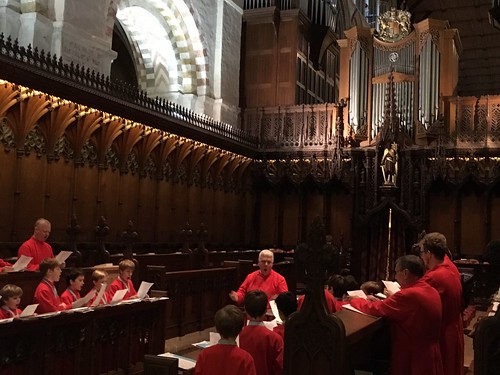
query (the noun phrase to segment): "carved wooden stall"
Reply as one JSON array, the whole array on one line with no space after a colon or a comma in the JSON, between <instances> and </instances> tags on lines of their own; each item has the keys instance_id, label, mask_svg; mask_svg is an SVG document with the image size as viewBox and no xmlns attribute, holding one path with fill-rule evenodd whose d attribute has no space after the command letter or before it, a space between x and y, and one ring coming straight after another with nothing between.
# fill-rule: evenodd
<instances>
[{"instance_id":1,"label":"carved wooden stall","mask_svg":"<svg viewBox=\"0 0 500 375\"><path fill-rule=\"evenodd\" d=\"M126 374L133 374L138 372L142 366L144 354L158 354L164 352L164 335L163 322L166 300L160 300L153 302L147 301L110 307L103 307L87 313L65 313L47 318L33 318L18 320L1 325L0 334L0 373L12 375L38 375L42 374L59 375L91 375L121 373Z\"/></svg>"}]
</instances>

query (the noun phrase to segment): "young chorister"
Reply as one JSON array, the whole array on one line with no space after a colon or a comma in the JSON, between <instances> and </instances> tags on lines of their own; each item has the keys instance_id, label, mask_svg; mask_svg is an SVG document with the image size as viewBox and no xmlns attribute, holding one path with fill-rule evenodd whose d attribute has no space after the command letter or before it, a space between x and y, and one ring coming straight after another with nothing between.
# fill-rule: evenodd
<instances>
[{"instance_id":1,"label":"young chorister","mask_svg":"<svg viewBox=\"0 0 500 375\"><path fill-rule=\"evenodd\" d=\"M289 292L284 292L279 294L275 300L276 305L279 313L279 318L281 319L282 323L273 328L273 331L280 335L284 340L284 331L285 323L288 318L292 313L297 311L297 300L293 293Z\"/></svg>"},{"instance_id":2,"label":"young chorister","mask_svg":"<svg viewBox=\"0 0 500 375\"><path fill-rule=\"evenodd\" d=\"M84 274L82 270L75 268L70 271L66 277L67 284L67 288L61 295L61 301L67 305L72 307L73 302L77 301L80 297L80 292L84 284Z\"/></svg>"},{"instance_id":3,"label":"young chorister","mask_svg":"<svg viewBox=\"0 0 500 375\"><path fill-rule=\"evenodd\" d=\"M128 259L125 259L120 262L118 266L119 270L119 275L111 284L108 291L108 298L111 299L118 290L128 289L123 299L125 300L135 298L137 297L137 293L132 283L131 278L135 269L135 265L133 261Z\"/></svg>"},{"instance_id":4,"label":"young chorister","mask_svg":"<svg viewBox=\"0 0 500 375\"><path fill-rule=\"evenodd\" d=\"M266 313L268 302L268 298L266 293L260 290L254 290L247 293L245 297L244 304L249 321L248 325L244 327L239 336L240 347L250 353L254 360L257 375L270 375L281 374L283 369L283 357L284 343L282 337L265 327L263 323Z\"/></svg>"},{"instance_id":5,"label":"young chorister","mask_svg":"<svg viewBox=\"0 0 500 375\"><path fill-rule=\"evenodd\" d=\"M233 305L228 305L217 311L215 315L215 327L221 338L217 344L211 347L202 350L199 354L194 371L194 375L256 375L256 371L253 358L249 353L237 346L236 338L242 329L244 324L244 314L239 308Z\"/></svg>"},{"instance_id":6,"label":"young chorister","mask_svg":"<svg viewBox=\"0 0 500 375\"><path fill-rule=\"evenodd\" d=\"M6 284L0 291L0 298L1 296L0 305L0 319L6 319L18 317L21 313L21 311L18 307L20 303L23 292L19 286L11 284Z\"/></svg>"},{"instance_id":7,"label":"young chorister","mask_svg":"<svg viewBox=\"0 0 500 375\"><path fill-rule=\"evenodd\" d=\"M56 289L55 284L59 281L62 271L59 262L54 258L45 258L42 262L39 267L40 272L43 278L37 287L35 291L33 303L38 303L37 313L47 313L71 309L71 305L67 305L61 301Z\"/></svg>"},{"instance_id":8,"label":"young chorister","mask_svg":"<svg viewBox=\"0 0 500 375\"><path fill-rule=\"evenodd\" d=\"M106 287L103 285L108 283L108 275L106 271L102 270L95 270L92 274L92 281L94 286L93 288L96 293L94 297L89 301L87 306L100 305L109 303L107 292L105 291L101 299L98 303L94 303L100 292L101 288Z\"/></svg>"}]
</instances>

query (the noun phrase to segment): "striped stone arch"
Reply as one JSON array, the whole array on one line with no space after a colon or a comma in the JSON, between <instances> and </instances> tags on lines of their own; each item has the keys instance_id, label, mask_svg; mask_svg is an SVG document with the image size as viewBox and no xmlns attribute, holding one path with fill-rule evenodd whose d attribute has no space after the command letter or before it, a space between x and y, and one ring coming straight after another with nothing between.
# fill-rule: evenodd
<instances>
[{"instance_id":1,"label":"striped stone arch","mask_svg":"<svg viewBox=\"0 0 500 375\"><path fill-rule=\"evenodd\" d=\"M206 95L208 91L208 64L201 37L194 17L195 11L187 6L184 1L174 0L121 0L117 6L116 19L120 23L128 37L136 67L140 87L151 96L168 97L173 93L201 95ZM108 18L113 17L112 1L108 14Z\"/></svg>"}]
</instances>

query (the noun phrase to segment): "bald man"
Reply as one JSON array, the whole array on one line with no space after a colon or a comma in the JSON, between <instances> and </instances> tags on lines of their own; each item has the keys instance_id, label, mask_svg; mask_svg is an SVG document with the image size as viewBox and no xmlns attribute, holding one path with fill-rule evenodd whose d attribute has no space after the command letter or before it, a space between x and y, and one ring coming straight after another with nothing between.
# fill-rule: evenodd
<instances>
[{"instance_id":1,"label":"bald man","mask_svg":"<svg viewBox=\"0 0 500 375\"><path fill-rule=\"evenodd\" d=\"M34 223L34 232L31 238L23 243L18 250L18 257L24 255L33 258L26 268L29 271L35 271L39 270L39 266L42 261L47 258L53 258L54 256L52 248L46 241L50 234L51 230L51 224L48 220L41 218Z\"/></svg>"},{"instance_id":2,"label":"bald man","mask_svg":"<svg viewBox=\"0 0 500 375\"><path fill-rule=\"evenodd\" d=\"M229 293L230 298L236 303L241 305L244 301L246 293L252 290L263 290L267 295L269 300L274 300L278 294L288 291L288 288L285 280L283 276L273 270L272 270L274 259L274 254L268 250L262 250L259 254L258 262L259 270L253 272L248 275L236 293L234 290Z\"/></svg>"}]
</instances>

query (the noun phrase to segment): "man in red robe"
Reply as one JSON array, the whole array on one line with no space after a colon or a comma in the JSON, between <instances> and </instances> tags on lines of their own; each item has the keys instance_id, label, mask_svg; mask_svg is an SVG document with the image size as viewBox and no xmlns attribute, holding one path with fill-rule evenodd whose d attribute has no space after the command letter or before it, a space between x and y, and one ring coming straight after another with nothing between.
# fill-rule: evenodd
<instances>
[{"instance_id":1,"label":"man in red robe","mask_svg":"<svg viewBox=\"0 0 500 375\"><path fill-rule=\"evenodd\" d=\"M463 373L464 351L463 325L461 312L462 310L462 290L460 273L456 267L446 254L448 251L446 237L440 233L435 232L426 234L423 239L419 242L420 248L420 255L426 266L427 270L423 280L436 289L439 293L442 304L442 321L440 343L444 374L447 375L460 375Z\"/></svg>"},{"instance_id":2,"label":"man in red robe","mask_svg":"<svg viewBox=\"0 0 500 375\"><path fill-rule=\"evenodd\" d=\"M241 305L243 303L246 293L252 290L263 290L267 295L269 300L274 300L278 294L288 291L286 281L282 275L272 270L274 255L270 250L261 250L258 260L259 270L253 272L248 275L240 287L237 292L231 291L229 295L234 302Z\"/></svg>"},{"instance_id":3,"label":"man in red robe","mask_svg":"<svg viewBox=\"0 0 500 375\"><path fill-rule=\"evenodd\" d=\"M51 230L51 224L47 219L40 218L35 223L33 236L22 244L18 250L18 257L24 255L33 258L26 268L29 271L37 271L41 262L45 259L54 257L53 251L50 245L46 241L50 234Z\"/></svg>"},{"instance_id":4,"label":"man in red robe","mask_svg":"<svg viewBox=\"0 0 500 375\"><path fill-rule=\"evenodd\" d=\"M441 301L437 291L422 280L425 270L423 262L416 255L406 255L396 260L396 278L402 289L386 299L373 302L359 298L351 300L351 305L359 310L368 314L387 318L391 324L391 343L392 347L391 362L391 375L443 375L443 370L439 342L442 313Z\"/></svg>"}]
</instances>

